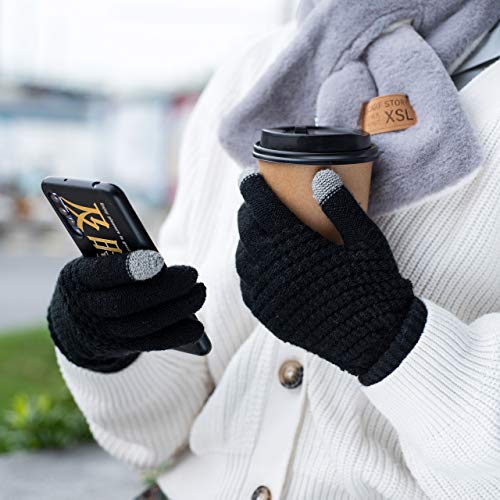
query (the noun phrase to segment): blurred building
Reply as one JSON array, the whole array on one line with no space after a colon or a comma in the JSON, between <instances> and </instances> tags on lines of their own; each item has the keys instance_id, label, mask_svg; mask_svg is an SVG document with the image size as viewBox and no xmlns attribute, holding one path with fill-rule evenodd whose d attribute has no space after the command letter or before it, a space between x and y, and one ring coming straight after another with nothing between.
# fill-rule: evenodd
<instances>
[{"instance_id":1,"label":"blurred building","mask_svg":"<svg viewBox=\"0 0 500 500\"><path fill-rule=\"evenodd\" d=\"M68 91L50 87L30 86L0 86L0 236L14 246L18 232L32 234L40 242L40 233L53 228L59 233L56 219L40 193L40 181L46 176L92 178L118 183L143 210L167 207L172 200L176 182L177 151L180 131L197 97L197 92L190 92L137 95L116 95L85 91Z\"/></svg>"}]
</instances>

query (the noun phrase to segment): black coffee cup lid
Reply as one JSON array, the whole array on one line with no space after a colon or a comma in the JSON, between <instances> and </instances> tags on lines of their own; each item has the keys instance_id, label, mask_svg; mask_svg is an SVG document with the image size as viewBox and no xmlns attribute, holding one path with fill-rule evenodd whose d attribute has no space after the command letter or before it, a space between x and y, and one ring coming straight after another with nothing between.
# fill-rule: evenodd
<instances>
[{"instance_id":1,"label":"black coffee cup lid","mask_svg":"<svg viewBox=\"0 0 500 500\"><path fill-rule=\"evenodd\" d=\"M370 135L362 130L328 127L306 126L289 126L284 127L264 129L261 133L261 140L254 145L253 156L264 161L284 163L312 165L331 165L364 163L375 160L378 155L378 147L372 143Z\"/></svg>"}]
</instances>

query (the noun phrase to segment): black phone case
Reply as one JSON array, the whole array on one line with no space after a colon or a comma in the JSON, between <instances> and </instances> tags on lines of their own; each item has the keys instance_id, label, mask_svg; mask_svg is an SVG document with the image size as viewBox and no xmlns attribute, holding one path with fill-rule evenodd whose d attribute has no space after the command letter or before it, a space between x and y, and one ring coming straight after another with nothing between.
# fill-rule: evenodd
<instances>
[{"instance_id":1,"label":"black phone case","mask_svg":"<svg viewBox=\"0 0 500 500\"><path fill-rule=\"evenodd\" d=\"M42 181L42 190L67 231L84 256L107 255L113 253L127 253L135 250L144 249L157 250L155 246L123 191L113 184L96 181L52 177L48 177ZM211 349L210 339L204 334L202 338L195 343L180 347L175 350L197 355L206 355ZM78 229L72 228L51 197L52 192L56 194L61 198L75 220L75 225Z\"/></svg>"}]
</instances>

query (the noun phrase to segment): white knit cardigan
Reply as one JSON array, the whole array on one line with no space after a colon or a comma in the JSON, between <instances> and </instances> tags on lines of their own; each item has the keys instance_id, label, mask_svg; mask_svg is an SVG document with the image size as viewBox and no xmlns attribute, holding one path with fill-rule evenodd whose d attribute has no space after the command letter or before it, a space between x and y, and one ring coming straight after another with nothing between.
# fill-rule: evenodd
<instances>
[{"instance_id":1,"label":"white knit cardigan","mask_svg":"<svg viewBox=\"0 0 500 500\"><path fill-rule=\"evenodd\" d=\"M500 499L500 93L500 62L492 66L461 91L461 100L477 131L484 153L484 164L474 180L420 206L376 219L391 245L403 275L412 280L430 315L419 343L395 372L376 385L364 387L353 377L316 356L278 340L254 319L242 302L233 258L238 240L236 214L242 200L238 188L239 168L218 145L217 130L220 117L237 102L292 36L294 27L288 26L259 41L217 73L199 101L186 132L182 151L180 185L175 205L162 230L159 246L168 263L195 265L208 289L208 300L199 315L215 347L209 356L200 358L172 351L142 354L132 365L115 374L95 373L75 366L58 353L61 370L97 441L114 456L141 468L154 467L170 458L174 464L158 478L160 486L172 500L249 500L259 484L269 488L273 500L380 499ZM304 384L293 390L279 384L278 371L284 360L296 359L304 366Z\"/></svg>"}]
</instances>

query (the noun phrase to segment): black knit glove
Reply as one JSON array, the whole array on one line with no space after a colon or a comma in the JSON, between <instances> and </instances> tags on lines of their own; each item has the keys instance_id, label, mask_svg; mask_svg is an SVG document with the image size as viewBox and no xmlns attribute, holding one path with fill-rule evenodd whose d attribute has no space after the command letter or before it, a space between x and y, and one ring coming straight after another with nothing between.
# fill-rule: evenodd
<instances>
[{"instance_id":1,"label":"black knit glove","mask_svg":"<svg viewBox=\"0 0 500 500\"><path fill-rule=\"evenodd\" d=\"M411 282L401 277L388 243L380 230L363 211L333 170L321 170L313 179L313 194L323 210L342 235L344 245L336 245L307 227L280 202L260 174L254 172L243 174L240 187L245 201L239 212L240 243L237 250L236 261L244 301L260 322L279 338L316 354L356 376L366 385L380 381L397 367L418 341L426 320L427 312L424 304L414 296Z\"/></svg>"},{"instance_id":2,"label":"black knit glove","mask_svg":"<svg viewBox=\"0 0 500 500\"><path fill-rule=\"evenodd\" d=\"M49 329L54 342L67 358L78 366L101 372L115 372L131 364L141 352L176 348L196 341L203 335L204 327L193 315L204 303L206 294L204 285L197 282L197 273L195 269L185 266L166 267L159 253L148 250L140 250L127 254L92 258L80 257L68 263L61 271L48 312Z\"/></svg>"}]
</instances>

